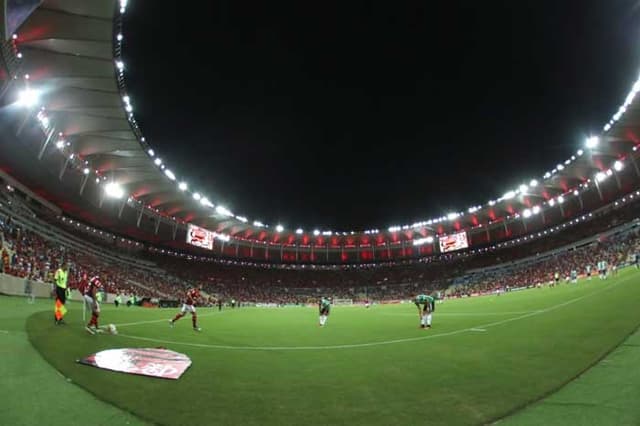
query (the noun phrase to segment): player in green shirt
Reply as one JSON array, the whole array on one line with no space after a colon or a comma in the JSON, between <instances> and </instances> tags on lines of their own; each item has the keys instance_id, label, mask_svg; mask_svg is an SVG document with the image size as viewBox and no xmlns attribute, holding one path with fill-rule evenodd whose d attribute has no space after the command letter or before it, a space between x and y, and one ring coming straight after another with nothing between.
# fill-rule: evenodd
<instances>
[{"instance_id":1,"label":"player in green shirt","mask_svg":"<svg viewBox=\"0 0 640 426\"><path fill-rule=\"evenodd\" d=\"M421 294L414 297L414 302L418 308L420 321L420 328L431 329L432 314L435 310L435 298L431 296Z\"/></svg>"},{"instance_id":2,"label":"player in green shirt","mask_svg":"<svg viewBox=\"0 0 640 426\"><path fill-rule=\"evenodd\" d=\"M324 326L326 323L328 316L330 312L331 302L329 298L323 297L319 300L318 304L319 308L319 326Z\"/></svg>"}]
</instances>

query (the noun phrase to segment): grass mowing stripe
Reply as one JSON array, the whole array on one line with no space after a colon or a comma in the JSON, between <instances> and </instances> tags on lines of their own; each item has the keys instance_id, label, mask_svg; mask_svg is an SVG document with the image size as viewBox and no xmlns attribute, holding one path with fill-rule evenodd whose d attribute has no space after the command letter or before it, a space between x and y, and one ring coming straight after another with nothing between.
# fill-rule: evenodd
<instances>
[{"instance_id":1,"label":"grass mowing stripe","mask_svg":"<svg viewBox=\"0 0 640 426\"><path fill-rule=\"evenodd\" d=\"M136 340L203 348L229 350L277 351L331 350L342 349L353 349L419 341L441 337L451 336L467 332L483 329L505 324L527 318L544 313L547 313L589 297L591 297L616 287L633 277L628 276L608 286L596 291L544 309L529 312L523 315L473 327L456 330L449 332L418 337L357 344L318 346L246 346L216 345L174 341L122 334L117 336Z\"/></svg>"}]
</instances>

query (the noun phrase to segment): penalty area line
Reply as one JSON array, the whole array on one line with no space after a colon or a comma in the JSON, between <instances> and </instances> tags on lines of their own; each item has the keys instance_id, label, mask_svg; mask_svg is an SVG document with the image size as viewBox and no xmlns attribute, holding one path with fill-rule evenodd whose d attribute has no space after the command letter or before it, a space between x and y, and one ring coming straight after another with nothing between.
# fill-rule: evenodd
<instances>
[{"instance_id":1,"label":"penalty area line","mask_svg":"<svg viewBox=\"0 0 640 426\"><path fill-rule=\"evenodd\" d=\"M501 325L553 311L589 297L594 296L618 286L622 283L632 278L631 275L613 285L605 287L592 293L584 295L550 307L528 313L523 315L494 322L438 334L432 334L424 336L366 343L324 346L242 346L220 345L175 341L122 334L118 334L117 336L135 340L178 345L210 349L257 351L290 351L323 350L352 349L380 346L426 340L442 337L452 336L481 329L485 329Z\"/></svg>"}]
</instances>

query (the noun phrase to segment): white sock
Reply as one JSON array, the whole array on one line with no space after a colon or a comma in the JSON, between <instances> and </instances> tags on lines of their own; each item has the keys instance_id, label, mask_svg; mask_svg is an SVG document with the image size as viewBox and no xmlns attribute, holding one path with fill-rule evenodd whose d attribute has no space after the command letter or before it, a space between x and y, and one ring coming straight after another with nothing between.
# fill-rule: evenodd
<instances>
[{"instance_id":1,"label":"white sock","mask_svg":"<svg viewBox=\"0 0 640 426\"><path fill-rule=\"evenodd\" d=\"M423 314L421 318L421 325L426 325L426 320L427 316Z\"/></svg>"},{"instance_id":2,"label":"white sock","mask_svg":"<svg viewBox=\"0 0 640 426\"><path fill-rule=\"evenodd\" d=\"M323 325L326 324L328 317L327 315L324 315L323 320Z\"/></svg>"},{"instance_id":3,"label":"white sock","mask_svg":"<svg viewBox=\"0 0 640 426\"><path fill-rule=\"evenodd\" d=\"M321 316L323 315L319 316L319 324L322 325L323 323L323 316Z\"/></svg>"},{"instance_id":4,"label":"white sock","mask_svg":"<svg viewBox=\"0 0 640 426\"><path fill-rule=\"evenodd\" d=\"M429 313L426 317L426 325L430 326L431 324L432 315L430 314Z\"/></svg>"}]
</instances>

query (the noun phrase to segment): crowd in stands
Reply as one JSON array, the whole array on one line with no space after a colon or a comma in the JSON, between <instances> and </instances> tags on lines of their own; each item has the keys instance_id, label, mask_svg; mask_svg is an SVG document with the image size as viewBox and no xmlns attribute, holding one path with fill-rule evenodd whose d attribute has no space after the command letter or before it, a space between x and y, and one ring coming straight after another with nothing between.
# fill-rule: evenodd
<instances>
[{"instance_id":1,"label":"crowd in stands","mask_svg":"<svg viewBox=\"0 0 640 426\"><path fill-rule=\"evenodd\" d=\"M149 298L180 299L188 287L198 286L207 294L225 301L235 300L239 303L262 302L281 304L305 304L327 295L340 299L385 301L406 299L414 294L439 292L453 298L550 283L557 272L564 279L574 271L584 275L588 264L595 273L597 261L606 261L610 267L623 264L638 251L639 239L637 228L628 226L624 232L593 241L579 242L585 237L594 235L636 217L638 207L617 210L564 231L517 246L463 257L440 257L427 262L404 262L400 265L386 264L378 266L328 269L309 266L302 268L253 267L192 260L147 252L145 262L156 268L141 268L126 262L116 262L91 250L81 250L41 234L11 216L35 216L34 211L19 203L12 204L5 194L0 193L5 209L0 211L0 250L2 272L39 282L52 283L53 274L63 260L70 264L70 288L77 288L86 277L99 275L108 292ZM103 238L92 239L91 244L99 244ZM103 250L113 250L113 246L103 246ZM57 232L69 232L59 227Z\"/></svg>"}]
</instances>

